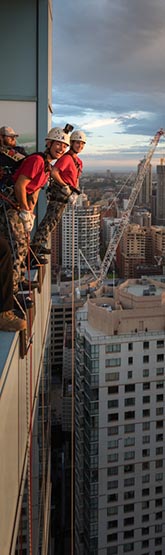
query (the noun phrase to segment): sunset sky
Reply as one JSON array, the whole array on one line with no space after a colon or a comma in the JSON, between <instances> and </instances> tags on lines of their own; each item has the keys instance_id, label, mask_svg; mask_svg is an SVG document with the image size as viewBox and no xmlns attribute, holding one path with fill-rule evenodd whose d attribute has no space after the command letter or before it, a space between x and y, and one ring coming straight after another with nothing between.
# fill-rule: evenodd
<instances>
[{"instance_id":1,"label":"sunset sky","mask_svg":"<svg viewBox=\"0 0 165 555\"><path fill-rule=\"evenodd\" d=\"M67 122L72 123L75 128L81 128L86 132L88 139L82 158L86 170L135 168L140 159L147 153L151 140L158 129L165 126L165 0L82 0L53 0L53 125L62 125ZM161 139L152 163L165 155L165 141Z\"/></svg>"}]
</instances>

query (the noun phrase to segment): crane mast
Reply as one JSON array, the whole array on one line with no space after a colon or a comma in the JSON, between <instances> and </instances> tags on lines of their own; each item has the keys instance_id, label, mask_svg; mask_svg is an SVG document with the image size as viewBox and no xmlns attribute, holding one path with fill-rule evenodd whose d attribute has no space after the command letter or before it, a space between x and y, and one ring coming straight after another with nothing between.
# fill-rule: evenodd
<instances>
[{"instance_id":1,"label":"crane mast","mask_svg":"<svg viewBox=\"0 0 165 555\"><path fill-rule=\"evenodd\" d=\"M107 250L101 265L99 278L97 282L99 286L105 278L107 274L109 268L115 255L117 247L128 224L132 210L142 186L146 172L156 148L162 135L165 135L165 130L161 129L155 134L151 142L151 145L148 151L146 158L142 161L130 196L128 202L127 208L121 218L120 223L116 227L112 238L109 243Z\"/></svg>"}]
</instances>

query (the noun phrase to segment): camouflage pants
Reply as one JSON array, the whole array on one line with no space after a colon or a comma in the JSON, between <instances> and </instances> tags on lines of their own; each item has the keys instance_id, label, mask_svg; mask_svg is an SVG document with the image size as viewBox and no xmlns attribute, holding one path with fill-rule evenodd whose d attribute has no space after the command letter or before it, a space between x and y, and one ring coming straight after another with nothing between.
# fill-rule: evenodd
<instances>
[{"instance_id":1,"label":"camouflage pants","mask_svg":"<svg viewBox=\"0 0 165 555\"><path fill-rule=\"evenodd\" d=\"M4 235L8 242L10 246L12 256L13 266L13 290L15 294L18 289L18 283L24 279L24 275L26 270L26 266L25 261L27 254L28 250L27 237L25 233L24 227L18 213L15 209L9 209L6 211L1 205L0 210L0 232Z\"/></svg>"},{"instance_id":2,"label":"camouflage pants","mask_svg":"<svg viewBox=\"0 0 165 555\"><path fill-rule=\"evenodd\" d=\"M53 200L51 200L48 204L46 213L44 217L40 223L36 232L33 238L32 246L33 248L33 244L38 246L38 247L43 243L47 242L49 235L55 228L61 219L63 213L66 207L66 204L64 203Z\"/></svg>"}]
</instances>

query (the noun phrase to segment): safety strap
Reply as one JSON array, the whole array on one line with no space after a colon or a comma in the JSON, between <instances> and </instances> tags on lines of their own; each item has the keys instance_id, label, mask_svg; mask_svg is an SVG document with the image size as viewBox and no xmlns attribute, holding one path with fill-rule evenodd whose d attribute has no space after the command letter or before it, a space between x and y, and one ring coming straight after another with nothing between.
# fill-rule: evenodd
<instances>
[{"instance_id":1,"label":"safety strap","mask_svg":"<svg viewBox=\"0 0 165 555\"><path fill-rule=\"evenodd\" d=\"M75 165L77 169L77 180L79 176L81 172L81 170L80 165L77 159L75 158L74 157L71 150L67 152L63 155L65 156L66 155L70 155L72 158Z\"/></svg>"}]
</instances>

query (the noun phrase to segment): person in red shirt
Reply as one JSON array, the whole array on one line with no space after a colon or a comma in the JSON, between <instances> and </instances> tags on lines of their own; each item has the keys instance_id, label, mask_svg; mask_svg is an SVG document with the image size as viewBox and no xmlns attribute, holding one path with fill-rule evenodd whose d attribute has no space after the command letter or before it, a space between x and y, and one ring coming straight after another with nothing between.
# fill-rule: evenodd
<instances>
[{"instance_id":1,"label":"person in red shirt","mask_svg":"<svg viewBox=\"0 0 165 555\"><path fill-rule=\"evenodd\" d=\"M60 128L53 128L51 138L47 140L45 152L31 155L24 159L10 181L9 186L6 186L4 197L6 196L6 200L4 200L0 210L0 232L4 234L10 245L13 261L13 289L15 294L18 290L19 286L19 282L25 281L26 259L28 249L27 242L27 233L31 231L33 227L35 217L33 213L38 197L40 189L46 184L50 176L52 168L51 164L53 160L59 158L65 151L69 143L69 136Z\"/></svg>"},{"instance_id":2,"label":"person in red shirt","mask_svg":"<svg viewBox=\"0 0 165 555\"><path fill-rule=\"evenodd\" d=\"M70 137L70 149L62 156L56 162L52 169L49 190L49 200L46 213L39 226L34 236L33 243L33 247L38 254L42 249L42 245L47 242L49 235L60 221L68 200L74 205L80 193L79 186L79 178L81 174L83 166L82 162L78 155L83 149L86 143L86 137L84 131L73 131Z\"/></svg>"}]
</instances>

